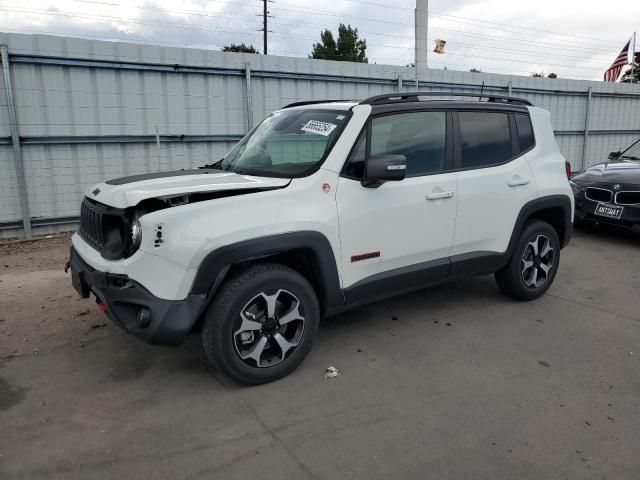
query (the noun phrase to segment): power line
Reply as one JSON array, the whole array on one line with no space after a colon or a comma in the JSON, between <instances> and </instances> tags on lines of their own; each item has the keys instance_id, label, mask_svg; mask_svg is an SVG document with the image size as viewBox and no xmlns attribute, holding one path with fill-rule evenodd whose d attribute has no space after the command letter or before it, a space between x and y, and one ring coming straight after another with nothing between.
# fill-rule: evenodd
<instances>
[{"instance_id":1,"label":"power line","mask_svg":"<svg viewBox=\"0 0 640 480\"><path fill-rule=\"evenodd\" d=\"M73 12L56 12L33 9L0 9L1 10L24 13L37 13L47 15L54 15L75 18L82 18L100 21L112 21L129 24L160 26L190 30L199 30L212 31L211 26L199 24L195 25L191 24L185 24L161 22L144 22L128 20L124 20L118 17L103 16L97 15L91 16L83 15ZM476 56L478 58L508 63L521 63L520 59L517 60L510 57L506 57L500 58ZM254 35L248 32L233 30L229 30L222 28L215 28L215 33L228 34ZM413 47L404 47L396 45L391 45L370 43L369 45L387 48L410 50ZM600 68L580 67L576 67L562 64L541 62L546 64L554 66L596 70ZM312 37L305 37L287 34L282 34L276 33L277 36L288 38L295 38L311 40L316 40ZM464 35L482 36L467 32L458 32ZM493 37L500 41L505 41L502 37ZM454 53L451 55L459 55L462 53ZM486 48L498 48L486 46ZM132 38L122 39L123 40L129 40ZM375 57L381 60L382 57ZM193 44L184 44L187 45L195 45Z\"/></svg>"},{"instance_id":2,"label":"power line","mask_svg":"<svg viewBox=\"0 0 640 480\"><path fill-rule=\"evenodd\" d=\"M132 36L122 37L115 37L111 35L105 35L69 34L62 32L28 29L19 29L3 28L3 32L18 33L23 33L47 35L66 37L71 37L84 38L92 40L109 41L119 41L135 43L142 42L149 45L164 46L195 47L209 50L218 51L218 49L213 48L209 45L195 43L177 42L173 42L167 41L157 42L145 37L136 37ZM22 51L31 52L31 49L25 49L17 47L12 47L11 51ZM39 49L42 52L65 53L57 50ZM103 55L117 57L116 55L102 54ZM68 52L66 53L85 53L83 52Z\"/></svg>"},{"instance_id":3,"label":"power line","mask_svg":"<svg viewBox=\"0 0 640 480\"><path fill-rule=\"evenodd\" d=\"M585 45L584 40L578 41L562 39L548 39L549 42L553 42L554 47L571 48L577 48L584 49ZM501 33L524 35L525 37L520 36L512 37L513 39L517 39L526 42L531 42L526 36L533 36L533 34L529 34L520 32L516 32L511 30L495 29L496 32ZM481 27L481 26L466 22L463 22L459 20L442 19L446 22L452 22L456 24L466 25L474 27ZM472 31L473 34L478 32Z\"/></svg>"},{"instance_id":4,"label":"power line","mask_svg":"<svg viewBox=\"0 0 640 480\"><path fill-rule=\"evenodd\" d=\"M429 16L444 17L466 20L472 22L494 25L517 29L519 31L507 30L497 30L524 35L533 35L520 32L524 30L528 30L560 36L577 38L581 40L556 39L556 42L568 42L581 44L580 49L584 48L584 39L608 43L612 45L619 43L597 38L574 34L570 34L535 28L496 22L443 13L431 12ZM403 23L351 15L339 15L330 11L318 9L304 8L300 9L300 5L284 2L279 2L280 4L298 7L297 10L280 8L283 10L301 13L313 12L321 15L325 14L329 16L356 18L361 20L407 26L412 26L412 23ZM133 5L134 8L172 13L176 12L203 16L214 17L225 16L219 13L211 14L193 10L169 10L162 8L145 5ZM342 0L349 2L359 3L404 10L413 10L413 8L359 0ZM121 6L121 4L106 1L92 0L74 0L75 2L95 4L109 6ZM212 0L211 3L218 3L248 6L255 6L255 4L239 2L228 0ZM475 27L481 27L472 23L467 23L456 20L445 20ZM362 32L369 34L386 35L374 32ZM396 35L401 38L412 38L414 37ZM233 18L242 13L234 12Z\"/></svg>"},{"instance_id":5,"label":"power line","mask_svg":"<svg viewBox=\"0 0 640 480\"><path fill-rule=\"evenodd\" d=\"M514 44L521 43L531 44L531 40L520 38L511 38L508 40L503 37L497 36L492 36L472 31L457 30L433 27L438 30L447 32L456 33L467 36L475 36L492 38L500 41ZM228 18L238 21L237 16L254 16L237 12L232 16L227 16L223 14L212 14L200 12L192 10L172 10L172 12L186 13L186 14L217 18L219 17ZM610 51L585 49L584 44L579 47L568 45L564 48L567 48L580 51L580 53L588 52L593 53L610 54ZM367 31L362 31L363 34L385 36L397 38L413 39L413 36L408 36L389 34ZM92 0L74 0L75 2L114 6L120 5L111 2ZM326 25L314 24L303 24L273 21L278 24L297 26L304 25L313 25L322 28L326 28ZM140 9L168 12L166 9L149 6L142 6L136 5L135 8ZM556 43L551 43L535 42L532 46L547 47L557 47ZM310 12L324 12L333 16L339 16L325 10L307 9ZM220 3L236 3L226 0L214 0ZM241 3L238 5L255 6L255 4ZM297 11L305 13L305 10L295 10ZM376 19L367 19L371 21L379 21ZM517 33L510 31L505 31L509 33ZM287 9L289 12L294 10ZM458 18L467 18L465 17L455 17ZM482 21L488 23L493 23L491 22ZM445 15L452 17L452 15Z\"/></svg>"},{"instance_id":6,"label":"power line","mask_svg":"<svg viewBox=\"0 0 640 480\"><path fill-rule=\"evenodd\" d=\"M169 46L173 45L190 47L197 46L201 48L211 48L203 45L175 42L154 42L145 38L138 38L146 44L162 46ZM505 69L497 67L488 67L483 70L485 74L493 71L502 72L513 74L523 74L530 75L530 71L523 70ZM64 35L63 33L38 30L16 29L3 29L6 31L19 33L30 32L28 33L51 35ZM112 38L93 35L84 35L76 34L75 37L102 40L114 40L131 41L132 37L122 38ZM443 62L443 66L464 67L465 69L476 68L479 65L459 64L447 62ZM285 50L271 50L275 53L281 53L298 55L302 57L307 57L305 52ZM399 61L399 58L381 57L373 57L369 59L375 61L381 60ZM593 80L593 77L585 77L572 75L571 77L576 79ZM410 61L406 60L402 60L400 66L405 66ZM41 52L48 51L55 53L65 53L54 50L40 50ZM29 49L11 48L14 50L32 51ZM105 54L104 55L115 57L116 59L117 55ZM67 51L66 53L84 53L82 52L71 52ZM38 89L28 89L32 90Z\"/></svg>"},{"instance_id":7,"label":"power line","mask_svg":"<svg viewBox=\"0 0 640 480\"><path fill-rule=\"evenodd\" d=\"M431 12L431 15L443 17L448 17L461 19L481 23L504 26L521 30L523 29L537 32L577 38L580 39L586 39L601 42L608 43L612 45L617 44L617 42L575 34L570 34L541 29L519 25L514 25L496 22L465 17L441 13Z\"/></svg>"},{"instance_id":8,"label":"power line","mask_svg":"<svg viewBox=\"0 0 640 480\"><path fill-rule=\"evenodd\" d=\"M489 50L493 50L501 52L511 52L519 54L522 58L522 54L528 56L548 58L548 54L543 54L520 49L519 50L511 49L490 45L463 43L454 40L452 41L447 41L447 48L459 46ZM553 57L559 57L578 60L582 62L600 62L596 59L585 59L584 57L567 55L554 53ZM436 37L430 37L428 40L435 41Z\"/></svg>"},{"instance_id":9,"label":"power line","mask_svg":"<svg viewBox=\"0 0 640 480\"><path fill-rule=\"evenodd\" d=\"M84 15L74 12L56 11L52 11L32 9L9 9L0 7L0 11L23 13L36 13L40 15L57 16L72 18L79 18L107 22L113 21L126 24L153 26L161 26L187 30L211 31L220 32L225 32L244 35L256 35L252 33L244 31L230 30L218 27L210 28L204 25L199 25L206 28L194 28L195 25L187 24L160 22L146 22L122 19L118 17L105 16L99 15Z\"/></svg>"},{"instance_id":10,"label":"power line","mask_svg":"<svg viewBox=\"0 0 640 480\"><path fill-rule=\"evenodd\" d=\"M324 10L312 9L307 8L305 9L296 9L286 8L278 6L279 10L295 12L300 13L312 13L321 15L325 16L329 16L341 18L352 18L360 20L376 22L387 24L403 26L408 26L412 27L414 25L410 23L405 23L386 20L376 19L353 15L338 14ZM290 5L298 7L298 5L284 2L278 2L278 5Z\"/></svg>"},{"instance_id":11,"label":"power line","mask_svg":"<svg viewBox=\"0 0 640 480\"><path fill-rule=\"evenodd\" d=\"M531 41L523 39L514 39L512 40L508 38L484 34L475 33L437 27L430 27L430 30L435 30L443 32L455 33L459 35L490 39L504 43L516 44L518 45L524 43L528 45L535 46L553 48L557 48L557 44L550 43ZM583 47L577 47L563 46L564 49L575 50L584 53L607 54L611 53L610 51L586 49Z\"/></svg>"},{"instance_id":12,"label":"power line","mask_svg":"<svg viewBox=\"0 0 640 480\"><path fill-rule=\"evenodd\" d=\"M358 16L342 14L338 15L332 12L326 10L305 8L296 10L291 9L279 8L282 10L294 11L302 13L311 12L323 15L355 18L361 20L385 23L413 27L413 23L404 23ZM573 36L568 34L563 34L558 32L544 31L539 29L523 27L517 25L501 24L496 22L482 21L464 17L445 14L435 14L437 15L468 20L472 21L476 21L515 28L519 30L526 29L537 31L541 31L558 35ZM300 8L298 5L280 1L279 4L292 6ZM581 42L568 40L560 40L565 42L580 43L584 44L583 39ZM613 42L590 38L593 40L603 42L610 42L613 46ZM347 1L356 1L354 0L344 0ZM380 6L384 4L376 4ZM518 32L510 32L513 33L520 33Z\"/></svg>"},{"instance_id":13,"label":"power line","mask_svg":"<svg viewBox=\"0 0 640 480\"><path fill-rule=\"evenodd\" d=\"M161 22L154 22L127 20L116 17L100 15L85 15L74 12L62 11L52 11L33 9L10 9L0 7L0 11L5 11L21 13L35 13L40 15L55 16L59 16L71 18L79 18L107 22L115 22L127 24L166 27L188 30L221 32L225 32L244 35L254 35L253 33L234 30L230 30L213 26L198 24L188 24ZM274 35L289 38L308 40L316 40L316 37L307 37L289 34L273 33ZM368 43L368 45L389 48L411 50L414 47L405 47L392 45Z\"/></svg>"},{"instance_id":14,"label":"power line","mask_svg":"<svg viewBox=\"0 0 640 480\"><path fill-rule=\"evenodd\" d=\"M593 37L576 34L569 34L564 32L560 32L524 26L485 20L455 15L436 12L430 12L430 15L436 16L456 18L470 21L513 28L522 29L543 33L591 40L608 43L613 45L618 43L611 41ZM342 0L346 2L363 4L398 10L406 10L413 11L415 7L406 7L394 4L394 5L363 0Z\"/></svg>"}]
</instances>

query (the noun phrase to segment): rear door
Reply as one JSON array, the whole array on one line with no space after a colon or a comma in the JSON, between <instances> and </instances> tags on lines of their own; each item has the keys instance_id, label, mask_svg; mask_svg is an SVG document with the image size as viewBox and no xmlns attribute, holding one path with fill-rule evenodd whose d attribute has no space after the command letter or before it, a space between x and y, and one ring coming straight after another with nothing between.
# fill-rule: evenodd
<instances>
[{"instance_id":1,"label":"rear door","mask_svg":"<svg viewBox=\"0 0 640 480\"><path fill-rule=\"evenodd\" d=\"M454 235L457 196L457 177L452 171L452 138L447 134L452 118L446 111L411 111L373 117L357 142L340 178L336 197L340 227L343 285L347 289L358 283L377 282L378 286L369 289L370 296L377 296L376 289L387 282L384 288L403 290L402 282L420 282L428 277L444 278L448 273L450 252ZM404 180L387 182L376 188L366 188L361 183L364 173L365 157L384 153L401 154L407 158L407 176Z\"/></svg>"},{"instance_id":2,"label":"rear door","mask_svg":"<svg viewBox=\"0 0 640 480\"><path fill-rule=\"evenodd\" d=\"M537 197L537 188L527 158L534 144L530 121L527 114L495 110L454 112L456 131L456 148L455 161L458 173L458 200L457 221L452 254L452 260L455 266L456 256L471 254L485 255L491 252L501 253L506 250L519 212L524 205ZM518 125L522 131L519 141Z\"/></svg>"}]
</instances>

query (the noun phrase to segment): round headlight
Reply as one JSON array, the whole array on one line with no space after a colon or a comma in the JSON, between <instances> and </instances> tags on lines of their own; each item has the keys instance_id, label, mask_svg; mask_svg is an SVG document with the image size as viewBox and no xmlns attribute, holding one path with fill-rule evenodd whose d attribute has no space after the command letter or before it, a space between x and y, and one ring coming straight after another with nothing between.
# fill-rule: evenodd
<instances>
[{"instance_id":1,"label":"round headlight","mask_svg":"<svg viewBox=\"0 0 640 480\"><path fill-rule=\"evenodd\" d=\"M141 225L138 219L134 219L131 225L131 250L137 249L140 245L142 237L142 230Z\"/></svg>"}]
</instances>

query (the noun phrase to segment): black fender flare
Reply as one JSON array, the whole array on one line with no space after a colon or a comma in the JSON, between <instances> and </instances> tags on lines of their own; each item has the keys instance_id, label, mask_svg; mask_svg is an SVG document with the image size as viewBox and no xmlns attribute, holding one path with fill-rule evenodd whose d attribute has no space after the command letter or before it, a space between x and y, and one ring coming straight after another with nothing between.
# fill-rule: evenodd
<instances>
[{"instance_id":1,"label":"black fender flare","mask_svg":"<svg viewBox=\"0 0 640 480\"><path fill-rule=\"evenodd\" d=\"M323 312L328 312L344 306L344 295L341 289L338 270L333 249L325 235L314 231L299 231L272 235L251 239L220 247L207 254L200 265L191 288L190 294L197 295L206 295L209 299L213 297L225 278L229 270L233 265L296 250L304 250L309 252L314 258L323 292L319 293L319 298Z\"/></svg>"},{"instance_id":2,"label":"black fender flare","mask_svg":"<svg viewBox=\"0 0 640 480\"><path fill-rule=\"evenodd\" d=\"M513 252L523 230L526 222L537 213L550 209L561 209L562 213L562 224L564 231L558 232L561 239L561 247L563 248L568 244L571 237L573 227L572 218L572 205L570 197L566 195L553 195L538 198L529 202L523 206L516 220L512 235L506 251L507 257L510 258Z\"/></svg>"}]
</instances>

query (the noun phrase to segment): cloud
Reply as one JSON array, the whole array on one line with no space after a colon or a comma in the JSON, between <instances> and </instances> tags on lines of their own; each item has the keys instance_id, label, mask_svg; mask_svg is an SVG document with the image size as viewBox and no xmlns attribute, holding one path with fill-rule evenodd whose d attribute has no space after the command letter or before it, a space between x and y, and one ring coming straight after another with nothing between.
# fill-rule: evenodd
<instances>
[{"instance_id":1,"label":"cloud","mask_svg":"<svg viewBox=\"0 0 640 480\"><path fill-rule=\"evenodd\" d=\"M633 31L633 19L640 17L640 2L629 4L621 0L598 4L566 0L562 2L547 0L514 3L510 0L462 1L431 0L428 39L442 38L448 42L444 56L429 52L429 67L457 70L479 69L483 71L526 75L532 72L556 72L560 77L599 79ZM262 49L262 9L261 2L224 0L148 0L144 2L112 0L34 0L26 4L17 0L5 0L0 6L0 29L7 31L46 32L76 36L218 49L225 45L243 42ZM367 54L371 62L401 65L413 62L414 3L409 0L394 2L390 0L338 0L329 4L303 0L278 0L269 3L269 53L290 56L307 56L325 27L335 32L340 23L353 25L368 42Z\"/></svg>"}]
</instances>

